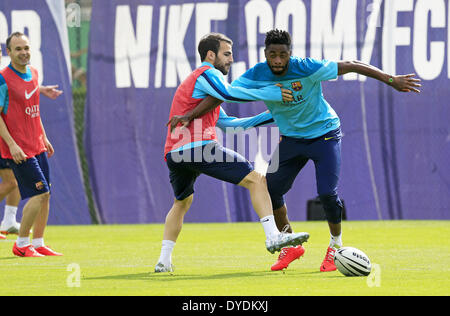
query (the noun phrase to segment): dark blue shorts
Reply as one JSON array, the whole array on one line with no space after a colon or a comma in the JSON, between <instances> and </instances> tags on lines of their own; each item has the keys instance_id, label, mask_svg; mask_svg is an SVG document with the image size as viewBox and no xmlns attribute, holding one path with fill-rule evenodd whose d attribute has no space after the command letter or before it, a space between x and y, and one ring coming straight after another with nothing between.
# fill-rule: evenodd
<instances>
[{"instance_id":1,"label":"dark blue shorts","mask_svg":"<svg viewBox=\"0 0 450 316\"><path fill-rule=\"evenodd\" d=\"M294 181L298 174L310 159L314 162L315 166L317 190L318 195L337 195L337 189L341 164L341 141L342 135L339 128L318 138L312 139L300 139L283 136L278 146L273 155L266 175L269 193L271 197L274 210L282 207L285 203L283 196L290 190ZM274 173L269 171L274 169Z\"/></svg>"},{"instance_id":2,"label":"dark blue shorts","mask_svg":"<svg viewBox=\"0 0 450 316\"><path fill-rule=\"evenodd\" d=\"M0 156L0 169L11 169L10 162L9 164L9 159L1 158Z\"/></svg>"},{"instance_id":3,"label":"dark blue shorts","mask_svg":"<svg viewBox=\"0 0 450 316\"><path fill-rule=\"evenodd\" d=\"M47 157L47 153L44 152L36 156L28 159L20 164L16 164L13 160L9 159L9 163L17 180L20 193L23 200L43 193L50 192L50 180L49 167Z\"/></svg>"},{"instance_id":4,"label":"dark blue shorts","mask_svg":"<svg viewBox=\"0 0 450 316\"><path fill-rule=\"evenodd\" d=\"M194 184L197 178L200 174L204 174L220 180L235 184L239 184L248 174L254 170L252 165L241 155L220 145L216 142L212 142L205 145L177 152L168 153L166 157L168 167L170 172L169 176L176 200L183 200L194 193Z\"/></svg>"}]
</instances>

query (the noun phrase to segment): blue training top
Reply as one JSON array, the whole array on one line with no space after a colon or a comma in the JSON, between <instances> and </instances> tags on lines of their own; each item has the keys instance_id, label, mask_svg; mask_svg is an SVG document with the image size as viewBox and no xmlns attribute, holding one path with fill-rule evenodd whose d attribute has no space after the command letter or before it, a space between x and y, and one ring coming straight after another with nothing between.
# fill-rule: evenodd
<instances>
[{"instance_id":1,"label":"blue training top","mask_svg":"<svg viewBox=\"0 0 450 316\"><path fill-rule=\"evenodd\" d=\"M282 101L264 101L271 113L275 122L278 126L282 135L297 138L313 139L321 136L331 131L340 127L340 120L336 113L324 98L322 91L321 81L331 80L337 78L338 72L337 62L325 60L321 61L309 58L304 59L296 57L290 57L288 72L283 76L278 76L273 73L266 62L259 63L249 70L236 80L232 82L232 86L250 88L259 88L280 83L286 88L293 90L294 101L286 103Z\"/></svg>"}]
</instances>

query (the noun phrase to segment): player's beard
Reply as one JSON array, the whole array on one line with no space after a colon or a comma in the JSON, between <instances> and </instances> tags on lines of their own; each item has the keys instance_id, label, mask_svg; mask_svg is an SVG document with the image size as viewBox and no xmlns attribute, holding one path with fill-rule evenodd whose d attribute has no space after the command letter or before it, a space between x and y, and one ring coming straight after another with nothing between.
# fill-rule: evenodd
<instances>
[{"instance_id":1,"label":"player's beard","mask_svg":"<svg viewBox=\"0 0 450 316\"><path fill-rule=\"evenodd\" d=\"M289 65L289 64L284 65L282 68L277 68L277 70L274 70L273 66L269 64L269 67L273 74L276 75L280 75L284 73L287 69ZM282 70L279 70L280 69Z\"/></svg>"},{"instance_id":2,"label":"player's beard","mask_svg":"<svg viewBox=\"0 0 450 316\"><path fill-rule=\"evenodd\" d=\"M223 73L223 75L227 75L231 66L231 64L214 64L214 67Z\"/></svg>"}]
</instances>

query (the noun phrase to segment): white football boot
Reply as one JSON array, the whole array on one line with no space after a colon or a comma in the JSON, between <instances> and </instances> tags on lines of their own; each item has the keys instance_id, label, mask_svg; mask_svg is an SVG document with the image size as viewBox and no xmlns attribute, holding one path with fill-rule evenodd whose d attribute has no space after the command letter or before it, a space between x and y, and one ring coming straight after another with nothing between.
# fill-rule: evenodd
<instances>
[{"instance_id":1,"label":"white football boot","mask_svg":"<svg viewBox=\"0 0 450 316\"><path fill-rule=\"evenodd\" d=\"M174 265L170 264L169 266L164 265L162 262L158 262L155 267L155 273L166 272L174 272L175 268Z\"/></svg>"},{"instance_id":2,"label":"white football boot","mask_svg":"<svg viewBox=\"0 0 450 316\"><path fill-rule=\"evenodd\" d=\"M2 221L0 227L0 233L7 235L8 234L18 234L20 229L20 223L18 223L15 221Z\"/></svg>"},{"instance_id":3,"label":"white football boot","mask_svg":"<svg viewBox=\"0 0 450 316\"><path fill-rule=\"evenodd\" d=\"M287 233L281 232L276 235L271 239L267 239L265 243L268 251L272 253L280 251L283 248L289 246L294 246L300 245L308 240L309 234L305 232L295 233Z\"/></svg>"}]
</instances>

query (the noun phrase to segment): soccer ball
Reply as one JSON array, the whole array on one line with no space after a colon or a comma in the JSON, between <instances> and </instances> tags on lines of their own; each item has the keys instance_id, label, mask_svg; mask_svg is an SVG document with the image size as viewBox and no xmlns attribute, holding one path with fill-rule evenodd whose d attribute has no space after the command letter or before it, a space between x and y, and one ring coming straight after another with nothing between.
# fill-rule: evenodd
<instances>
[{"instance_id":1,"label":"soccer ball","mask_svg":"<svg viewBox=\"0 0 450 316\"><path fill-rule=\"evenodd\" d=\"M340 272L346 276L366 276L370 274L371 270L371 263L368 257L365 253L358 249L351 247L342 247L336 251L334 260L337 268Z\"/></svg>"}]
</instances>

